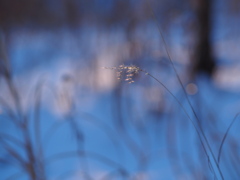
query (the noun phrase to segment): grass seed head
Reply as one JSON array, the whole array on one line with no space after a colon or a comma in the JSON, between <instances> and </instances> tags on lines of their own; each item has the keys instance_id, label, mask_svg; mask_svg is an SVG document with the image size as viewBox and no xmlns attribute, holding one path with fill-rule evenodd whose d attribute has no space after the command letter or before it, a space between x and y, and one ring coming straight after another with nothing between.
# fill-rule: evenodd
<instances>
[{"instance_id":1,"label":"grass seed head","mask_svg":"<svg viewBox=\"0 0 240 180\"><path fill-rule=\"evenodd\" d=\"M133 83L134 81L133 82L133 77L141 71L144 71L138 67L134 65L127 66L125 65L121 65L117 67L105 67L105 69L109 69L118 71L116 73L117 79L122 79L128 82L129 83Z\"/></svg>"}]
</instances>

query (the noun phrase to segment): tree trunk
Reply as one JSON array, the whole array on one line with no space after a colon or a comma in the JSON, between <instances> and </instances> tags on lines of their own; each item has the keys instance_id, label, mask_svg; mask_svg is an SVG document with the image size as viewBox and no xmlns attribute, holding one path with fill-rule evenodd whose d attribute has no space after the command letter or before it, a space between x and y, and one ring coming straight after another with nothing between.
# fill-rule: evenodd
<instances>
[{"instance_id":1,"label":"tree trunk","mask_svg":"<svg viewBox=\"0 0 240 180\"><path fill-rule=\"evenodd\" d=\"M197 22L196 20L197 26L196 45L194 54L193 59L194 59L193 68L193 75L195 76L200 73L204 73L210 76L211 77L214 71L216 65L212 54L211 35L212 25L211 18L211 14L212 0L197 0L196 9L196 14Z\"/></svg>"}]
</instances>

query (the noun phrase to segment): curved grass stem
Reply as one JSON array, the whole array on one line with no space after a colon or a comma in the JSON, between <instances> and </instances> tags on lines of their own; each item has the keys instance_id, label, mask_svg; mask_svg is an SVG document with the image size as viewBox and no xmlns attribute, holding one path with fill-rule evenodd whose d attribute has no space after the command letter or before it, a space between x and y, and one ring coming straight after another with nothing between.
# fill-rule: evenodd
<instances>
[{"instance_id":1,"label":"curved grass stem","mask_svg":"<svg viewBox=\"0 0 240 180\"><path fill-rule=\"evenodd\" d=\"M165 50L167 54L169 61L174 71L178 81L182 88L187 101L190 106L191 109L198 123L199 128L205 142L209 150L212 157L221 177L221 179L224 179L223 175L220 168L217 160L207 139L203 130L201 126L200 125L200 121L192 105L186 92L183 84L178 74L176 69L169 52L167 46L166 42L160 27L158 22L157 19L156 15L153 10L153 9L149 3L150 8L153 18L156 22L157 26L159 32L164 45Z\"/></svg>"},{"instance_id":2,"label":"curved grass stem","mask_svg":"<svg viewBox=\"0 0 240 180\"><path fill-rule=\"evenodd\" d=\"M240 114L240 113L237 113L236 115L229 126L226 132L227 133L225 133L220 145L218 153L218 165L220 162L221 154L223 146L224 143L230 130L234 123L237 119L237 118Z\"/></svg>"}]
</instances>

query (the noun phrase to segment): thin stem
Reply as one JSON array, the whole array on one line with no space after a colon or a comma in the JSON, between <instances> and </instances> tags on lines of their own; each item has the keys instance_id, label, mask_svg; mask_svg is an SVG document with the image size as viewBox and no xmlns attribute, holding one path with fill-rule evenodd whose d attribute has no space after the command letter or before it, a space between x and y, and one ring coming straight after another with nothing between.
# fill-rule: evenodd
<instances>
[{"instance_id":1,"label":"thin stem","mask_svg":"<svg viewBox=\"0 0 240 180\"><path fill-rule=\"evenodd\" d=\"M240 113L237 113L237 114L234 119L233 119L226 132L224 135L223 140L222 138L221 144L219 148L218 155L218 163L219 165L220 161L223 145L231 128L234 123L237 119L237 118L240 114Z\"/></svg>"},{"instance_id":2,"label":"thin stem","mask_svg":"<svg viewBox=\"0 0 240 180\"><path fill-rule=\"evenodd\" d=\"M146 71L142 70L140 71L144 72L147 75L154 79L155 80L166 89L168 93L172 96L182 109L187 117L189 119L197 133L203 148L206 155L209 161L210 164L211 162L205 146L201 137L201 130L200 133L197 127L194 123L192 119L190 117L185 108L175 95L160 81L152 75Z\"/></svg>"},{"instance_id":3,"label":"thin stem","mask_svg":"<svg viewBox=\"0 0 240 180\"><path fill-rule=\"evenodd\" d=\"M12 156L14 164L16 164L20 167L24 167L24 168L26 167L26 163L23 157L14 149L5 142L3 141L1 141L1 144L6 151Z\"/></svg>"},{"instance_id":4,"label":"thin stem","mask_svg":"<svg viewBox=\"0 0 240 180\"><path fill-rule=\"evenodd\" d=\"M8 140L9 141L15 144L16 145L21 146L19 147L23 147L26 145L18 139L11 135L4 133L0 133L0 141Z\"/></svg>"},{"instance_id":5,"label":"thin stem","mask_svg":"<svg viewBox=\"0 0 240 180\"><path fill-rule=\"evenodd\" d=\"M44 152L42 145L41 138L41 123L40 118L41 103L42 91L43 83L45 82L40 81L37 85L37 86L35 90L35 97L34 114L34 124L36 147L37 154L38 158L38 162L39 170L42 172L40 173L39 173L42 179L46 179L44 164L43 160Z\"/></svg>"},{"instance_id":6,"label":"thin stem","mask_svg":"<svg viewBox=\"0 0 240 180\"><path fill-rule=\"evenodd\" d=\"M85 174L85 178L89 180L91 180L92 179L89 173L89 165L87 160L84 155L85 150L84 135L82 131L79 127L75 121L74 116L70 114L67 118L68 122L69 122L70 128L72 131L76 139L77 147L77 152L83 151L81 152L83 153L78 153L79 155L79 161L82 157L82 164L83 168L86 173Z\"/></svg>"},{"instance_id":7,"label":"thin stem","mask_svg":"<svg viewBox=\"0 0 240 180\"><path fill-rule=\"evenodd\" d=\"M154 13L153 9L150 4L149 4L151 11L155 21L156 21L157 27L160 34L162 40L164 44L164 47L165 49L169 60L177 78L182 88L187 101L190 106L191 109L198 123L199 124L200 124L200 121L192 105L186 92L183 84L177 72L174 64L171 57L166 44L165 38L163 36L163 32L162 34L158 21L157 23L157 18L155 13ZM207 139L201 126L199 125L200 131L206 143L211 155L212 155L214 161L216 165L220 175L223 180L224 178L218 163L216 157L215 157L211 147Z\"/></svg>"}]
</instances>

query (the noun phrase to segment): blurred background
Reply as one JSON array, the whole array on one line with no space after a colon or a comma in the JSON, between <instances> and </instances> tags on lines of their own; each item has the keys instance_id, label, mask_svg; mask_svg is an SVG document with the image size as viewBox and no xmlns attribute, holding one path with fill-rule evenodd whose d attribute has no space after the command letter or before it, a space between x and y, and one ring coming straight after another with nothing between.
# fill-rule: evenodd
<instances>
[{"instance_id":1,"label":"blurred background","mask_svg":"<svg viewBox=\"0 0 240 180\"><path fill-rule=\"evenodd\" d=\"M72 180L106 180L110 179L151 180L225 179L239 179L240 175L239 123L237 114L240 110L240 0L232 0L108 0L0 0L0 180L18 179L57 180L63 179ZM124 78L117 79L118 68L110 69L103 67L118 67L123 64L127 66L134 65L153 75L160 83L143 72L133 73L134 83L129 84ZM201 133L200 138L196 130Z\"/></svg>"}]
</instances>

